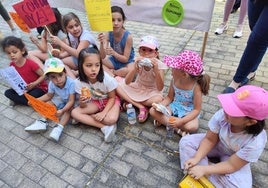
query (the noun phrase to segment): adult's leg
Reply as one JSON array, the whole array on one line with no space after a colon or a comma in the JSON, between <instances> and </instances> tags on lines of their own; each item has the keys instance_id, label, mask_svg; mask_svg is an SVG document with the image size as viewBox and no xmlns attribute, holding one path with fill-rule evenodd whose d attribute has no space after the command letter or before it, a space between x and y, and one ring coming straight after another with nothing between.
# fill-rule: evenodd
<instances>
[{"instance_id":1,"label":"adult's leg","mask_svg":"<svg viewBox=\"0 0 268 188\"><path fill-rule=\"evenodd\" d=\"M250 34L247 44L247 45L242 56L238 67L233 79L236 83L241 83L247 77L250 72L252 72L256 71L267 49L268 45L268 6L264 6L256 5L250 0L249 3L249 9L248 13L249 13L250 26L254 28ZM255 19L256 23L254 25L254 21ZM256 16L258 16L258 19L256 19Z\"/></svg>"}]
</instances>

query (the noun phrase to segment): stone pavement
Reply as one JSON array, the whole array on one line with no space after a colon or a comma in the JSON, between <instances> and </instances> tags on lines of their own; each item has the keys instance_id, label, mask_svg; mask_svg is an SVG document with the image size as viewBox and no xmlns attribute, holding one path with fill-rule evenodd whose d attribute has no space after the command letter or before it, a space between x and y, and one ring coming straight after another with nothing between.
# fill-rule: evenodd
<instances>
[{"instance_id":1,"label":"stone pavement","mask_svg":"<svg viewBox=\"0 0 268 188\"><path fill-rule=\"evenodd\" d=\"M0 83L0 188L13 187L56 187L89 187L93 188L102 187L176 187L183 174L179 167L179 159L177 149L180 137L176 135L171 139L166 139L164 127L154 129L151 118L146 123L133 126L127 125L126 114L122 111L118 124L118 129L114 143L106 144L103 140L103 136L99 129L81 125L67 125L58 144L48 139L50 130L43 134L29 134L23 129L38 118L38 114L29 107L18 106L10 107L7 99L3 94L7 87L4 83ZM200 122L200 132L204 132L207 128L207 122L220 107L219 103L216 97L226 86L231 80L245 46L249 31L247 21L245 25L244 36L240 39L231 38L238 18L238 13L230 15L228 32L220 36L215 36L213 31L222 21L224 2L216 1L204 58L206 65L205 70L212 78L209 95L204 98ZM161 58L166 54L174 55L185 48L201 52L203 37L203 32L185 30L181 29L127 21L126 28L133 34L136 51L140 36L151 34L156 36L161 44L160 53ZM252 165L254 187L268 187L268 155L267 146L258 162ZM268 58L266 54L257 72L256 80L251 83L268 89ZM62 13L74 11L80 18L85 28L89 28L85 14L69 9L59 8ZM1 18L0 22L1 30L5 36L9 35L10 31L6 23ZM9 61L1 49L0 53L1 61L0 68L8 66ZM22 37L29 50L34 48L29 39L28 34L23 33ZM169 70L165 76L166 93L171 78ZM14 0L7 0L3 2L8 10L12 10L11 6ZM93 31L94 37L98 34ZM31 31L36 34L35 30Z\"/></svg>"}]
</instances>

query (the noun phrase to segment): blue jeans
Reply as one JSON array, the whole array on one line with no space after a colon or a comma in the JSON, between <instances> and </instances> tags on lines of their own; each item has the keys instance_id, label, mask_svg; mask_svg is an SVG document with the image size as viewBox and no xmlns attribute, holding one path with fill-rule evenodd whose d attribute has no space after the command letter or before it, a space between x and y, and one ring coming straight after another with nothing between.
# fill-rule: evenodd
<instances>
[{"instance_id":1,"label":"blue jeans","mask_svg":"<svg viewBox=\"0 0 268 188\"><path fill-rule=\"evenodd\" d=\"M248 14L249 24L251 31L247 43L247 45L241 58L240 61L239 65L233 78L234 82L241 83L248 76L250 72L255 72L261 62L263 57L266 52L268 45L268 5L254 4L253 0L249 0L248 3Z\"/></svg>"}]
</instances>

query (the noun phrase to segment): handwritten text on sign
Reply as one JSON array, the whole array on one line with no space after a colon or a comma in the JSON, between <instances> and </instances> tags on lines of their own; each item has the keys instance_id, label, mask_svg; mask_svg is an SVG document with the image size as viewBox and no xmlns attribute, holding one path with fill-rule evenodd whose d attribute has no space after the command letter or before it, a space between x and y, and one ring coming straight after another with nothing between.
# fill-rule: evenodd
<instances>
[{"instance_id":1,"label":"handwritten text on sign","mask_svg":"<svg viewBox=\"0 0 268 188\"><path fill-rule=\"evenodd\" d=\"M28 100L35 111L39 113L41 115L55 122L59 122L59 120L56 115L55 116L57 110L55 106L51 104L47 103L37 99L34 97L26 93L25 92L25 96Z\"/></svg>"},{"instance_id":2,"label":"handwritten text on sign","mask_svg":"<svg viewBox=\"0 0 268 188\"><path fill-rule=\"evenodd\" d=\"M52 23L56 21L55 15L54 14L47 0L24 0L24 1L14 4L13 7L20 16L29 27L29 28L33 28L46 25Z\"/></svg>"},{"instance_id":3,"label":"handwritten text on sign","mask_svg":"<svg viewBox=\"0 0 268 188\"><path fill-rule=\"evenodd\" d=\"M0 69L0 79L1 79L13 89L17 92L17 94L21 96L25 92L27 84L16 70L13 66L11 66L6 68Z\"/></svg>"}]
</instances>

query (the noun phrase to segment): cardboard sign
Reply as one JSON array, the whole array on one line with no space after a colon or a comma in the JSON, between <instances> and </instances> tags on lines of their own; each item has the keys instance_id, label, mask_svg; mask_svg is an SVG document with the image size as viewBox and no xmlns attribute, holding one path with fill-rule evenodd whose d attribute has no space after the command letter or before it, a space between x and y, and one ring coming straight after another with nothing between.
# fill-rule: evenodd
<instances>
[{"instance_id":1,"label":"cardboard sign","mask_svg":"<svg viewBox=\"0 0 268 188\"><path fill-rule=\"evenodd\" d=\"M29 33L31 32L28 26L20 17L17 13L13 12L9 12L10 15L18 27L24 32Z\"/></svg>"},{"instance_id":2,"label":"cardboard sign","mask_svg":"<svg viewBox=\"0 0 268 188\"><path fill-rule=\"evenodd\" d=\"M85 8L87 13L87 17L91 27L91 30L96 31L101 31L99 32L106 31L113 31L112 18L111 11L111 7L110 0L84 0Z\"/></svg>"},{"instance_id":3,"label":"cardboard sign","mask_svg":"<svg viewBox=\"0 0 268 188\"><path fill-rule=\"evenodd\" d=\"M27 83L26 83L20 75L15 68L16 67L11 66L6 68L0 69L0 76L1 80L3 80L6 84L17 92L17 94L21 96L26 90Z\"/></svg>"},{"instance_id":4,"label":"cardboard sign","mask_svg":"<svg viewBox=\"0 0 268 188\"><path fill-rule=\"evenodd\" d=\"M58 117L55 115L57 110L55 106L51 104L41 101L30 95L26 93L25 92L25 97L27 98L34 110L44 117L49 119L53 121L58 123L59 121Z\"/></svg>"},{"instance_id":5,"label":"cardboard sign","mask_svg":"<svg viewBox=\"0 0 268 188\"><path fill-rule=\"evenodd\" d=\"M34 28L42 26L55 22L56 20L55 16L47 0L24 0L13 5L13 7L19 15L28 26L30 28Z\"/></svg>"}]
</instances>

